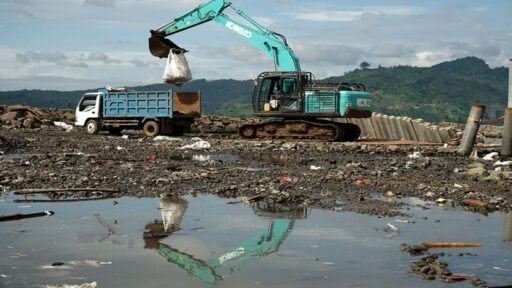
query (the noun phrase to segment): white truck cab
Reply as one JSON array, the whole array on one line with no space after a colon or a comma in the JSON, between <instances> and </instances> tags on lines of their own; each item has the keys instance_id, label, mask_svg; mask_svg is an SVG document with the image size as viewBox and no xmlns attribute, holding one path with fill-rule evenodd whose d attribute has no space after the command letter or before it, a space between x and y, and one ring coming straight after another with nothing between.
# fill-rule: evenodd
<instances>
[{"instance_id":1,"label":"white truck cab","mask_svg":"<svg viewBox=\"0 0 512 288\"><path fill-rule=\"evenodd\" d=\"M76 117L75 126L83 127L89 119L96 119L100 118L101 98L102 93L95 92L97 93L88 93L82 96L76 109Z\"/></svg>"}]
</instances>

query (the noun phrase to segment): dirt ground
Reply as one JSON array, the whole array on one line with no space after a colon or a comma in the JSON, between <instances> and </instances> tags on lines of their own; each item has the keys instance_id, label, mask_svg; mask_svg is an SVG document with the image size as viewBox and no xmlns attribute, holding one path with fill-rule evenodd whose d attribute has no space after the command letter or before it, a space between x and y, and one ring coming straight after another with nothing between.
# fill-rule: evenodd
<instances>
[{"instance_id":1,"label":"dirt ground","mask_svg":"<svg viewBox=\"0 0 512 288\"><path fill-rule=\"evenodd\" d=\"M457 155L453 149L446 149L438 146L381 144L278 141L245 141L233 136L208 135L199 137L208 143L201 142L193 135L156 141L137 134L125 136L113 136L106 134L88 135L82 130L64 132L55 127L37 130L0 128L0 190L7 191L36 188L75 188L90 187L119 190L116 196L156 197L162 194L215 194L221 197L253 197L276 203L323 208L382 216L403 215L407 207L399 200L403 197L414 197L483 212L510 209L512 204L512 173L507 165L495 166L496 158L489 161L480 158L497 148L480 148L478 160ZM194 144L209 144L210 148L182 148ZM71 197L69 193L50 195L62 198ZM82 192L83 197L91 196ZM471 202L466 199L480 200Z\"/></svg>"}]
</instances>

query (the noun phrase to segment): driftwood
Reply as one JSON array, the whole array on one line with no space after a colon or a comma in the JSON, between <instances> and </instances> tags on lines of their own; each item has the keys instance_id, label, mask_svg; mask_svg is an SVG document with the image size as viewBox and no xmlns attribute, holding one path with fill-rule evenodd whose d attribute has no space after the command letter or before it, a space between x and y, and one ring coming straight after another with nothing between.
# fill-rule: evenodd
<instances>
[{"instance_id":1,"label":"driftwood","mask_svg":"<svg viewBox=\"0 0 512 288\"><path fill-rule=\"evenodd\" d=\"M464 199L461 203L467 206L471 206L479 208L486 208L488 205L488 203L479 200L469 199Z\"/></svg>"},{"instance_id":2,"label":"driftwood","mask_svg":"<svg viewBox=\"0 0 512 288\"><path fill-rule=\"evenodd\" d=\"M100 192L113 193L117 193L120 191L115 189L95 188L43 188L41 189L25 189L15 190L13 191L15 195L37 194L42 194L54 192Z\"/></svg>"},{"instance_id":3,"label":"driftwood","mask_svg":"<svg viewBox=\"0 0 512 288\"><path fill-rule=\"evenodd\" d=\"M102 197L84 198L63 199L17 199L13 200L15 204L16 203L51 203L66 202L70 202L91 201L99 200L112 199L117 197L107 196L100 196Z\"/></svg>"},{"instance_id":4,"label":"driftwood","mask_svg":"<svg viewBox=\"0 0 512 288\"><path fill-rule=\"evenodd\" d=\"M424 242L420 244L424 246L427 248L460 248L477 247L481 247L482 245L481 243L469 242Z\"/></svg>"},{"instance_id":5,"label":"driftwood","mask_svg":"<svg viewBox=\"0 0 512 288\"><path fill-rule=\"evenodd\" d=\"M34 213L28 214L17 214L4 216L0 216L0 222L9 221L21 220L22 219L40 217L50 216L54 214L56 214L52 211L45 211L43 212Z\"/></svg>"}]
</instances>

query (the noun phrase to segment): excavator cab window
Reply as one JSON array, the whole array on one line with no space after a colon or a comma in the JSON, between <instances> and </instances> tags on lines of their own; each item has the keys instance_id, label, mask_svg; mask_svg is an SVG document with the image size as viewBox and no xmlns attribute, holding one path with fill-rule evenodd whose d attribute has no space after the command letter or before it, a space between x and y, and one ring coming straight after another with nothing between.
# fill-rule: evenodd
<instances>
[{"instance_id":1,"label":"excavator cab window","mask_svg":"<svg viewBox=\"0 0 512 288\"><path fill-rule=\"evenodd\" d=\"M282 112L293 111L298 111L300 107L299 106L299 94L298 87L297 78L288 77L284 77L281 79L282 85L282 92L280 96L280 104Z\"/></svg>"}]
</instances>

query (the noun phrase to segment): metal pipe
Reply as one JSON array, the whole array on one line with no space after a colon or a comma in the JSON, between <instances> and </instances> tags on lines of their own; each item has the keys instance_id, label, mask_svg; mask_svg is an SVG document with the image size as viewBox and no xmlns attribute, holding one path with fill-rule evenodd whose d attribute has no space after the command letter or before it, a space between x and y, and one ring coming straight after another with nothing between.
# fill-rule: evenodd
<instances>
[{"instance_id":1,"label":"metal pipe","mask_svg":"<svg viewBox=\"0 0 512 288\"><path fill-rule=\"evenodd\" d=\"M505 114L503 130L502 137L502 143L501 156L504 157L511 157L512 155L512 108L510 107L505 110Z\"/></svg>"},{"instance_id":2,"label":"metal pipe","mask_svg":"<svg viewBox=\"0 0 512 288\"><path fill-rule=\"evenodd\" d=\"M459 153L466 156L470 155L472 151L476 138L480 125L481 120L486 108L484 105L474 104L471 109L471 111L467 121L463 136L461 143L459 147Z\"/></svg>"}]
</instances>

